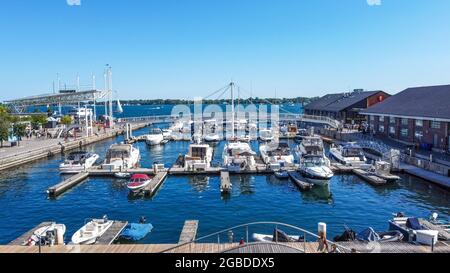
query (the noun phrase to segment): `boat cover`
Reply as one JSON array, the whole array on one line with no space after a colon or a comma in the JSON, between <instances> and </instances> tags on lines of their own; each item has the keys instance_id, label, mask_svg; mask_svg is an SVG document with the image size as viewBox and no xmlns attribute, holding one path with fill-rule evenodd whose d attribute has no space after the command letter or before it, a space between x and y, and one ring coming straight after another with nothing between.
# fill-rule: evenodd
<instances>
[{"instance_id":1,"label":"boat cover","mask_svg":"<svg viewBox=\"0 0 450 273\"><path fill-rule=\"evenodd\" d=\"M418 219L416 218L408 218L406 224L407 227L412 229L415 230L421 230L423 229Z\"/></svg>"},{"instance_id":2,"label":"boat cover","mask_svg":"<svg viewBox=\"0 0 450 273\"><path fill-rule=\"evenodd\" d=\"M361 241L370 242L378 241L380 240L380 236L372 229L374 228L369 227L361 232L356 236L357 240Z\"/></svg>"},{"instance_id":3,"label":"boat cover","mask_svg":"<svg viewBox=\"0 0 450 273\"><path fill-rule=\"evenodd\" d=\"M142 240L147 234L151 232L153 228L152 224L141 224L133 223L128 225L124 231L122 232L121 237L127 240L136 241Z\"/></svg>"}]
</instances>

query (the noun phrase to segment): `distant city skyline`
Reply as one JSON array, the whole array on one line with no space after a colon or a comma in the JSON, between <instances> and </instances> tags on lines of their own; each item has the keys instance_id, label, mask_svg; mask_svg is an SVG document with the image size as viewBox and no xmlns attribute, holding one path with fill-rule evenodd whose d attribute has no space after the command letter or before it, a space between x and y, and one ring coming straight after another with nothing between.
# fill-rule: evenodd
<instances>
[{"instance_id":1,"label":"distant city skyline","mask_svg":"<svg viewBox=\"0 0 450 273\"><path fill-rule=\"evenodd\" d=\"M448 68L450 64L450 18L447 14L450 9L450 0L350 0L342 1L320 0L284 0L275 2L270 0L184 1L149 1L65 0L43 1L16 0L3 3L0 12L0 31L2 35L0 46L0 101L52 92L58 73L62 82L75 87L78 73L82 87L91 84L91 75L95 73L97 89L103 88L103 70L106 64L112 65L114 89L120 99L191 99L209 94L233 80L247 90L252 90L253 97L314 97L330 93L350 91L354 89L381 90L394 94L410 87L449 84Z\"/></svg>"}]
</instances>

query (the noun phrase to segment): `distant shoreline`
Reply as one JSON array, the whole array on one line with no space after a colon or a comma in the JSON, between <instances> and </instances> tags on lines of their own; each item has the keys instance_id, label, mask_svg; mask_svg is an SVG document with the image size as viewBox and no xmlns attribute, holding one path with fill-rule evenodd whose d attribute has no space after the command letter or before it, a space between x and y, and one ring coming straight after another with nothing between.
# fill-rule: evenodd
<instances>
[{"instance_id":1,"label":"distant shoreline","mask_svg":"<svg viewBox=\"0 0 450 273\"><path fill-rule=\"evenodd\" d=\"M317 97L311 98L301 97L296 98L282 98L278 99L272 98L260 98L242 99L234 101L242 104L265 104L269 103L274 104L300 104L305 105L319 98ZM122 104L127 105L171 105L190 104L194 104L194 100L170 99L152 99L150 100L120 100ZM231 104L231 99L222 99L218 100L203 100L202 103L205 104Z\"/></svg>"}]
</instances>

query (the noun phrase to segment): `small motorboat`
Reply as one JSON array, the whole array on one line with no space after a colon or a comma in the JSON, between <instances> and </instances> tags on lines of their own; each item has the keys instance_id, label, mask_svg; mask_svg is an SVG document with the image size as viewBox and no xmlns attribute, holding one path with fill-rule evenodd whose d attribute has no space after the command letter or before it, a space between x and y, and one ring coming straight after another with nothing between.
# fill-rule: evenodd
<instances>
[{"instance_id":1,"label":"small motorboat","mask_svg":"<svg viewBox=\"0 0 450 273\"><path fill-rule=\"evenodd\" d=\"M277 171L279 172L275 172L274 174L276 178L281 179L289 179L289 173L286 171Z\"/></svg>"},{"instance_id":2,"label":"small motorboat","mask_svg":"<svg viewBox=\"0 0 450 273\"><path fill-rule=\"evenodd\" d=\"M204 138L205 142L219 142L221 138L220 138L219 134L207 134L209 135L205 135Z\"/></svg>"},{"instance_id":3,"label":"small motorboat","mask_svg":"<svg viewBox=\"0 0 450 273\"><path fill-rule=\"evenodd\" d=\"M140 192L142 190L152 182L152 180L148 175L144 174L136 174L131 177L130 181L127 185L127 187L131 192L136 193Z\"/></svg>"},{"instance_id":4,"label":"small motorboat","mask_svg":"<svg viewBox=\"0 0 450 273\"><path fill-rule=\"evenodd\" d=\"M97 240L99 238L113 225L113 221L108 220L107 216L105 216L101 219L93 219L88 222L81 228L72 236L72 243L76 245L89 245L94 244Z\"/></svg>"},{"instance_id":5,"label":"small motorboat","mask_svg":"<svg viewBox=\"0 0 450 273\"><path fill-rule=\"evenodd\" d=\"M144 223L130 223L125 229L122 233L120 238L131 241L139 241L143 239L152 231L153 227L153 225L149 223L148 224Z\"/></svg>"},{"instance_id":6,"label":"small motorboat","mask_svg":"<svg viewBox=\"0 0 450 273\"><path fill-rule=\"evenodd\" d=\"M421 230L425 230L428 228L423 227L420 223L419 219L414 217L407 217L402 213L397 213L392 220L389 220L389 230L394 231L399 231L403 234L405 242L406 241L415 241L416 237L417 231Z\"/></svg>"},{"instance_id":7,"label":"small motorboat","mask_svg":"<svg viewBox=\"0 0 450 273\"><path fill-rule=\"evenodd\" d=\"M69 155L64 162L60 164L59 169L61 174L74 174L79 173L85 171L93 166L99 158L99 155L87 152L81 151L83 152L74 152Z\"/></svg>"},{"instance_id":8,"label":"small motorboat","mask_svg":"<svg viewBox=\"0 0 450 273\"><path fill-rule=\"evenodd\" d=\"M304 242L304 237L302 236L296 236L288 235L284 232L282 230L276 229L275 230L273 235L255 233L251 236L255 242L279 242L283 243L290 242Z\"/></svg>"},{"instance_id":9,"label":"small motorboat","mask_svg":"<svg viewBox=\"0 0 450 273\"><path fill-rule=\"evenodd\" d=\"M131 177L132 176L131 173L127 173L120 172L116 173L113 175L117 178L122 179L126 179Z\"/></svg>"},{"instance_id":10,"label":"small motorboat","mask_svg":"<svg viewBox=\"0 0 450 273\"><path fill-rule=\"evenodd\" d=\"M64 236L66 231L66 227L64 224L60 224L52 223L51 225L42 227L34 231L32 236L24 243L25 246L29 246L42 245L40 246L49 245L51 246L56 245L64 245Z\"/></svg>"},{"instance_id":11,"label":"small motorboat","mask_svg":"<svg viewBox=\"0 0 450 273\"><path fill-rule=\"evenodd\" d=\"M356 235L356 239L359 241L366 242L377 242L381 243L386 242L391 242L402 241L404 236L403 235L400 231L391 231L383 232L379 233L375 232L373 228L369 227L364 230Z\"/></svg>"}]
</instances>

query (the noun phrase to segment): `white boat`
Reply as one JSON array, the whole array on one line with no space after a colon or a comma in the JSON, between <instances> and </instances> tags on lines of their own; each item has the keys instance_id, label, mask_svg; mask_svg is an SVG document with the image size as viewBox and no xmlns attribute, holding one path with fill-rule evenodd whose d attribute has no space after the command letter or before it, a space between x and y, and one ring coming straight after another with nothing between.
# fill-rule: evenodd
<instances>
[{"instance_id":1,"label":"white boat","mask_svg":"<svg viewBox=\"0 0 450 273\"><path fill-rule=\"evenodd\" d=\"M264 163L269 166L272 170L279 171L282 167L286 167L294 165L294 157L292 154L288 144L284 142L276 144L269 144L261 145L260 148L261 157Z\"/></svg>"},{"instance_id":2,"label":"white boat","mask_svg":"<svg viewBox=\"0 0 450 273\"><path fill-rule=\"evenodd\" d=\"M274 136L272 130L266 129L264 129L259 131L259 137L261 141L266 142L272 141L274 140Z\"/></svg>"},{"instance_id":3,"label":"white boat","mask_svg":"<svg viewBox=\"0 0 450 273\"><path fill-rule=\"evenodd\" d=\"M213 148L206 144L191 144L189 147L189 152L184 158L184 166L185 170L190 171L205 171L210 168L213 155Z\"/></svg>"},{"instance_id":4,"label":"white boat","mask_svg":"<svg viewBox=\"0 0 450 273\"><path fill-rule=\"evenodd\" d=\"M231 172L237 172L255 167L256 165L255 157L256 153L253 151L248 143L240 142L230 142L225 145L222 158L223 160L223 165Z\"/></svg>"},{"instance_id":5,"label":"white boat","mask_svg":"<svg viewBox=\"0 0 450 273\"><path fill-rule=\"evenodd\" d=\"M144 137L146 144L152 146L159 145L163 142L164 138L164 136L162 130L158 128L154 128L156 129L152 129L149 134L144 136Z\"/></svg>"},{"instance_id":6,"label":"white boat","mask_svg":"<svg viewBox=\"0 0 450 273\"><path fill-rule=\"evenodd\" d=\"M38 229L34 231L32 236L23 244L27 246L32 246L39 245L39 242L41 242L41 245L64 245L64 236L66 231L66 227L64 224L60 224L52 223L51 225L45 226Z\"/></svg>"},{"instance_id":7,"label":"white boat","mask_svg":"<svg viewBox=\"0 0 450 273\"><path fill-rule=\"evenodd\" d=\"M70 174L79 173L84 171L92 167L96 162L99 158L99 155L90 153L88 152L74 152L69 154L69 155L66 159L61 165L60 163L59 169L61 174Z\"/></svg>"},{"instance_id":8,"label":"white boat","mask_svg":"<svg viewBox=\"0 0 450 273\"><path fill-rule=\"evenodd\" d=\"M145 174L134 174L131 178L129 184L128 182L127 187L131 192L136 193L140 192L152 182L152 178L151 178Z\"/></svg>"},{"instance_id":9,"label":"white boat","mask_svg":"<svg viewBox=\"0 0 450 273\"><path fill-rule=\"evenodd\" d=\"M302 157L300 167L300 172L307 181L315 185L324 186L329 184L334 174L330 168L330 163L324 155L306 155Z\"/></svg>"},{"instance_id":10,"label":"white boat","mask_svg":"<svg viewBox=\"0 0 450 273\"><path fill-rule=\"evenodd\" d=\"M140 160L140 151L131 144L112 144L108 150L106 158L104 164L102 165L102 169L113 170L119 170L126 169L124 170L135 168L138 164Z\"/></svg>"},{"instance_id":11,"label":"white boat","mask_svg":"<svg viewBox=\"0 0 450 273\"><path fill-rule=\"evenodd\" d=\"M333 146L330 150L330 156L335 160L340 163L344 165L350 166L354 166L359 167L363 165L367 165L366 162L366 158L365 156L362 148L354 143L349 143L342 146L334 147Z\"/></svg>"},{"instance_id":12,"label":"white boat","mask_svg":"<svg viewBox=\"0 0 450 273\"><path fill-rule=\"evenodd\" d=\"M213 134L208 134L204 136L204 140L207 142L219 142L221 139L220 135L215 133L211 133Z\"/></svg>"},{"instance_id":13,"label":"white boat","mask_svg":"<svg viewBox=\"0 0 450 273\"><path fill-rule=\"evenodd\" d=\"M302 139L301 143L296 147L296 153L299 159L306 155L324 155L324 146L322 138L319 136L304 136Z\"/></svg>"},{"instance_id":14,"label":"white boat","mask_svg":"<svg viewBox=\"0 0 450 273\"><path fill-rule=\"evenodd\" d=\"M286 242L284 243L291 242L300 242L303 240L303 236L292 235L288 235L282 231L278 229L274 229L274 234L268 235L270 234L265 234L253 233L252 237L254 242Z\"/></svg>"},{"instance_id":15,"label":"white boat","mask_svg":"<svg viewBox=\"0 0 450 273\"><path fill-rule=\"evenodd\" d=\"M72 243L76 245L89 245L94 244L97 240L99 238L112 226L113 222L114 221L110 221L106 216L101 219L93 219L87 223L75 233L72 237Z\"/></svg>"},{"instance_id":16,"label":"white boat","mask_svg":"<svg viewBox=\"0 0 450 273\"><path fill-rule=\"evenodd\" d=\"M121 179L130 178L131 176L131 174L130 173L126 173L118 172L119 173L115 173L114 176L117 178Z\"/></svg>"},{"instance_id":17,"label":"white boat","mask_svg":"<svg viewBox=\"0 0 450 273\"><path fill-rule=\"evenodd\" d=\"M170 129L163 129L162 132L164 140L170 140L172 139L172 135L173 131Z\"/></svg>"}]
</instances>

